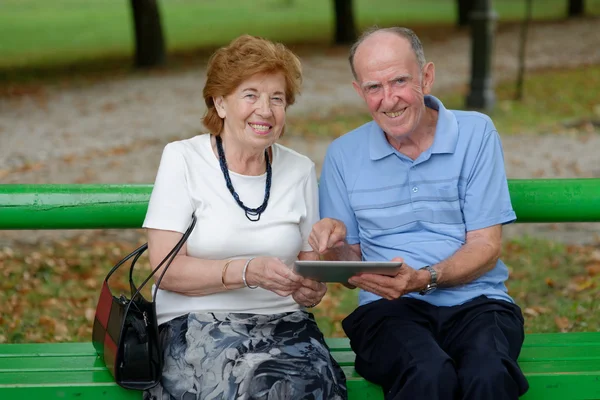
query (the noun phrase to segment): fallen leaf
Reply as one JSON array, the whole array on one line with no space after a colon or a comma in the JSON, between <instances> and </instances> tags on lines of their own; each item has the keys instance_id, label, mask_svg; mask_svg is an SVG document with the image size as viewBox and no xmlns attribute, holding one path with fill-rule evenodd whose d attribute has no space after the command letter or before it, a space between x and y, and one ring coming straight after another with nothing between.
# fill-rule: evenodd
<instances>
[{"instance_id":1,"label":"fallen leaf","mask_svg":"<svg viewBox=\"0 0 600 400\"><path fill-rule=\"evenodd\" d=\"M595 276L600 274L600 261L595 261L591 263L590 263L585 266L585 268L589 276Z\"/></svg>"},{"instance_id":2,"label":"fallen leaf","mask_svg":"<svg viewBox=\"0 0 600 400\"><path fill-rule=\"evenodd\" d=\"M91 308L87 308L85 311L85 316L88 321L91 322L94 320L95 316L95 309Z\"/></svg>"},{"instance_id":3,"label":"fallen leaf","mask_svg":"<svg viewBox=\"0 0 600 400\"><path fill-rule=\"evenodd\" d=\"M555 323L558 328L559 328L561 332L567 332L570 327L571 324L568 318L556 316L555 319Z\"/></svg>"},{"instance_id":4,"label":"fallen leaf","mask_svg":"<svg viewBox=\"0 0 600 400\"><path fill-rule=\"evenodd\" d=\"M537 317L540 315L535 309L531 308L525 308L523 312L528 316L533 317Z\"/></svg>"}]
</instances>

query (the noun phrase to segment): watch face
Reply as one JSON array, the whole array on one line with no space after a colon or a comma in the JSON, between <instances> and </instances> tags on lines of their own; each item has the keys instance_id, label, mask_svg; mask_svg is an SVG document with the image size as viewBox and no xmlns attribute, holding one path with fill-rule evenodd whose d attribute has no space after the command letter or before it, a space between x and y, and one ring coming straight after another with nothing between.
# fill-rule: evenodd
<instances>
[{"instance_id":1,"label":"watch face","mask_svg":"<svg viewBox=\"0 0 600 400\"><path fill-rule=\"evenodd\" d=\"M419 294L424 295L428 294L436 290L437 286L438 285L431 285L431 284L427 286L427 288L420 292L419 293Z\"/></svg>"}]
</instances>

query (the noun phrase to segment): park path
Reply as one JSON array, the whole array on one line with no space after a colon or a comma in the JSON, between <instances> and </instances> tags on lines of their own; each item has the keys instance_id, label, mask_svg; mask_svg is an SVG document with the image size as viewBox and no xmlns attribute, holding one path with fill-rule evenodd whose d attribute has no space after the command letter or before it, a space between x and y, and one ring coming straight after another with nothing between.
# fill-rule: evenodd
<instances>
[{"instance_id":1,"label":"park path","mask_svg":"<svg viewBox=\"0 0 600 400\"><path fill-rule=\"evenodd\" d=\"M162 149L167 141L194 136L203 131L200 119L205 109L201 95L206 72L199 66L182 70L131 75L82 84L46 85L16 96L0 97L0 183L149 183L153 181ZM600 177L600 165L595 149L600 148L600 137L596 134L567 134L563 135L516 135L503 137L508 178L567 177ZM361 101L352 89L346 48L324 49L298 50L303 62L305 80L302 95L288 113L291 118L322 116L332 112L351 112L362 107ZM538 24L531 27L527 57L527 70L565 67L600 63L600 39L597 33L600 19L585 19L562 22ZM463 32L432 39L424 37L425 57L435 62L437 73L434 94L466 87L469 75L469 35ZM507 229L507 236L525 232L571 242L586 242L597 240L598 224L518 225ZM503 27L497 34L494 57L494 77L498 80L511 79L516 75L519 26ZM310 156L319 168L329 140L295 136L292 125L281 142ZM0 244L19 240L61 235L61 232L22 233L18 232L0 232Z\"/></svg>"}]
</instances>

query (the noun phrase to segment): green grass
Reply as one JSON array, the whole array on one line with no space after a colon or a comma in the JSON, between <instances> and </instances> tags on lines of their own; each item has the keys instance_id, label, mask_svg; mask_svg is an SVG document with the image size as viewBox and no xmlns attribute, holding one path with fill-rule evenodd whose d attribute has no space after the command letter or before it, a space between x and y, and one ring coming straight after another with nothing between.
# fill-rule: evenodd
<instances>
[{"instance_id":1,"label":"green grass","mask_svg":"<svg viewBox=\"0 0 600 400\"><path fill-rule=\"evenodd\" d=\"M589 66L576 69L552 71L539 71L526 77L523 101L514 101L515 82L503 82L496 86L497 105L493 111L489 113L500 133L505 134L540 133L599 132L598 124L600 120L600 102L597 89L600 85L600 66ZM289 132L307 137L337 137L371 120L370 115L364 110L339 110L325 117L289 118ZM458 109L465 109L464 102L465 94L456 89L449 93L433 93L443 101L447 108Z\"/></svg>"},{"instance_id":2,"label":"green grass","mask_svg":"<svg viewBox=\"0 0 600 400\"><path fill-rule=\"evenodd\" d=\"M3 0L0 4L0 68L67 64L107 57L127 57L133 52L133 34L129 2L125 0ZM331 42L333 28L333 9L331 0L159 0L164 28L169 51L177 51L218 46L243 33L254 34L289 43L304 42ZM355 15L360 29L375 24L383 26L397 24L413 26L428 24L453 24L456 18L455 0L355 0ZM534 18L539 19L559 19L565 16L567 0L534 1ZM502 0L494 3L501 21L521 20L524 11L524 0ZM600 15L600 0L587 0L587 14Z\"/></svg>"},{"instance_id":3,"label":"green grass","mask_svg":"<svg viewBox=\"0 0 600 400\"><path fill-rule=\"evenodd\" d=\"M0 343L18 343L72 341L90 341L95 308L102 281L111 266L145 239L139 230L138 238L131 243L116 242L100 230L91 234L82 234L72 239L33 245L22 245L0 249ZM525 314L527 332L588 331L600 331L600 292L597 288L600 281L600 247L567 246L552 242L524 237L506 242L502 258L510 269L509 291ZM330 285L328 294L314 310L321 328L326 336L343 336L341 320L356 307L358 291L346 289L336 284ZM126 269L110 281L114 294L127 293L126 274ZM135 280L139 285L142 276L149 271L147 259L142 257Z\"/></svg>"},{"instance_id":4,"label":"green grass","mask_svg":"<svg viewBox=\"0 0 600 400\"><path fill-rule=\"evenodd\" d=\"M593 131L591 124L585 124L591 120L600 121L600 102L597 91L600 86L600 66L589 66L568 70L538 71L527 76L524 88L524 97L522 101L515 101L515 82L503 82L496 87L497 105L490 114L499 132L508 134L519 133L561 133L579 130ZM464 93L463 95L443 96L447 106L453 108L464 108Z\"/></svg>"}]
</instances>

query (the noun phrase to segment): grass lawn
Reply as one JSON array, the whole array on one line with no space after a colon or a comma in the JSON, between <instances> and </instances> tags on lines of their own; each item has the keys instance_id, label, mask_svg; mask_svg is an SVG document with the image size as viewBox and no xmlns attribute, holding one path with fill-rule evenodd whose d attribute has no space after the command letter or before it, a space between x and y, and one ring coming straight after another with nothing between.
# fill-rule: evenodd
<instances>
[{"instance_id":1,"label":"grass lawn","mask_svg":"<svg viewBox=\"0 0 600 400\"><path fill-rule=\"evenodd\" d=\"M53 243L0 249L0 269L2 276L0 283L0 343L16 343L70 341L90 341L96 303L103 278L113 264L135 247L136 243L117 243L100 234L87 235ZM548 241L523 238L505 243L503 259L510 269L509 292L521 307L525 315L527 332L596 331L600 330L600 320L596 317L600 311L600 293L597 289L600 279L600 249L596 247L565 246ZM327 336L343 336L341 320L356 307L357 291L330 284L329 291L321 304L314 309L319 325ZM115 294L127 293L126 271L110 282ZM140 277L150 271L145 256L141 260L137 283L142 282Z\"/></svg>"},{"instance_id":2,"label":"grass lawn","mask_svg":"<svg viewBox=\"0 0 600 400\"><path fill-rule=\"evenodd\" d=\"M599 132L598 123L600 119L600 102L597 89L600 85L600 66L589 66L571 70L537 71L526 78L523 101L514 101L515 82L504 82L496 86L497 106L490 114L498 130L502 134L541 133ZM341 111L325 118L320 117L306 118L289 118L290 132L304 136L337 137L371 120L370 116L365 110L356 112ZM465 94L455 90L450 93L433 93L443 101L446 107L454 109L464 109Z\"/></svg>"},{"instance_id":3,"label":"grass lawn","mask_svg":"<svg viewBox=\"0 0 600 400\"><path fill-rule=\"evenodd\" d=\"M106 57L125 57L131 54L133 46L133 34L129 2L125 0L2 0L0 7L0 69L74 63ZM169 51L187 50L222 45L242 33L250 33L289 43L304 42L329 42L333 34L333 8L331 0L234 0L223 1L203 0L159 0L163 24ZM360 29L375 24L382 26L400 24L414 27L426 24L454 24L456 19L455 0L354 0L356 22ZM534 18L539 19L559 19L565 17L567 0L534 1ZM493 3L501 21L520 20L524 13L524 0L501 0ZM588 15L600 15L600 0L586 0Z\"/></svg>"}]
</instances>

